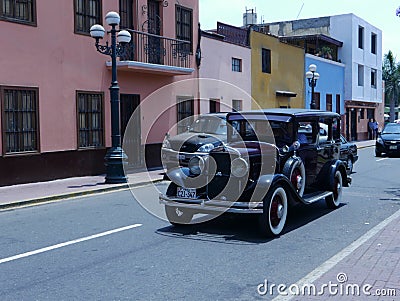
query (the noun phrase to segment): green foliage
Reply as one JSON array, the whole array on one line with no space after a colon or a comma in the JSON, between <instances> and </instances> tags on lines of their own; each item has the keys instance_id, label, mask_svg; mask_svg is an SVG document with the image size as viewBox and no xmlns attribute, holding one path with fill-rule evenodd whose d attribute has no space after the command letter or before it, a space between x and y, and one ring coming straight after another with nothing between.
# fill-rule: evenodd
<instances>
[{"instance_id":1,"label":"green foliage","mask_svg":"<svg viewBox=\"0 0 400 301\"><path fill-rule=\"evenodd\" d=\"M400 94L400 64L396 62L396 59L390 49L389 52L386 54L384 56L382 71L382 77L385 82L385 100L389 100L390 106L390 121L394 121L394 109L398 102Z\"/></svg>"}]
</instances>

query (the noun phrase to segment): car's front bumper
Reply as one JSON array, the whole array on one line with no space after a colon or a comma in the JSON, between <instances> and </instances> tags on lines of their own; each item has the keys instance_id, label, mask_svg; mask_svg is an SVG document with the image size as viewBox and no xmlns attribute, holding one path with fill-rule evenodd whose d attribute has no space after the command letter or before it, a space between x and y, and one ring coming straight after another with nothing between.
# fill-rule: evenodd
<instances>
[{"instance_id":1,"label":"car's front bumper","mask_svg":"<svg viewBox=\"0 0 400 301\"><path fill-rule=\"evenodd\" d=\"M263 212L263 202L234 202L222 200L195 199L185 199L173 197L169 197L161 193L159 196L160 203L166 206L181 208L191 209L199 213L218 214L226 212L229 213L235 213L242 214L244 213L259 214Z\"/></svg>"},{"instance_id":2,"label":"car's front bumper","mask_svg":"<svg viewBox=\"0 0 400 301\"><path fill-rule=\"evenodd\" d=\"M396 142L397 143L391 143L386 141L382 143L379 143L377 140L375 147L376 147L376 151L380 153L386 153L387 155L396 154L400 154L400 143Z\"/></svg>"}]
</instances>

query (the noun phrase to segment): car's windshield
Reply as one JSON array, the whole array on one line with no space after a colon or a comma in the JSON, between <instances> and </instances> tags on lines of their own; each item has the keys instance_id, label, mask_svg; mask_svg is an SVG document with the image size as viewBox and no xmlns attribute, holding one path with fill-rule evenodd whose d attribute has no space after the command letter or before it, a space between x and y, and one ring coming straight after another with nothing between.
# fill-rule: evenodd
<instances>
[{"instance_id":1,"label":"car's windshield","mask_svg":"<svg viewBox=\"0 0 400 301\"><path fill-rule=\"evenodd\" d=\"M382 132L382 134L400 134L400 124L387 124Z\"/></svg>"},{"instance_id":2,"label":"car's windshield","mask_svg":"<svg viewBox=\"0 0 400 301\"><path fill-rule=\"evenodd\" d=\"M208 116L206 117L201 117L194 122L189 129L189 132L202 133L214 134L221 135L226 135L227 131L226 120L223 119L218 117Z\"/></svg>"},{"instance_id":3,"label":"car's windshield","mask_svg":"<svg viewBox=\"0 0 400 301\"><path fill-rule=\"evenodd\" d=\"M232 125L233 129L229 138L229 142L246 141L259 141L271 143L275 143L278 147L282 147L285 145L291 145L293 141L293 127L292 123L281 121L275 121L263 119L259 120L236 120L232 121Z\"/></svg>"}]
</instances>

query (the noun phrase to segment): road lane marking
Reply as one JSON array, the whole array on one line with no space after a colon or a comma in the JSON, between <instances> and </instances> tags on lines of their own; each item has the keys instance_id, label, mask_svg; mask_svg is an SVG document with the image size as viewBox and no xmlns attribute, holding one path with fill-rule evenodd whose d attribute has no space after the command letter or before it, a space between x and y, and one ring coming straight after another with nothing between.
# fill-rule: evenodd
<instances>
[{"instance_id":1,"label":"road lane marking","mask_svg":"<svg viewBox=\"0 0 400 301\"><path fill-rule=\"evenodd\" d=\"M35 255L64 247L75 244L105 236L109 235L128 230L142 226L142 224L135 224L131 225L115 229L100 233L85 237L69 241L54 245L35 250L28 252L1 259L0 260L0 264Z\"/></svg>"},{"instance_id":2,"label":"road lane marking","mask_svg":"<svg viewBox=\"0 0 400 301\"><path fill-rule=\"evenodd\" d=\"M382 158L377 160L376 161L376 162L380 162L381 161L389 159L387 158Z\"/></svg>"},{"instance_id":3,"label":"road lane marking","mask_svg":"<svg viewBox=\"0 0 400 301\"><path fill-rule=\"evenodd\" d=\"M298 287L302 287L313 283L317 280L323 275L330 270L353 252L359 247L370 239L386 227L390 223L397 218L400 217L400 209L393 214L374 227L358 239L343 249L338 253L326 261L297 282L296 285ZM288 301L299 296L292 295L280 295L274 298L272 301Z\"/></svg>"}]
</instances>

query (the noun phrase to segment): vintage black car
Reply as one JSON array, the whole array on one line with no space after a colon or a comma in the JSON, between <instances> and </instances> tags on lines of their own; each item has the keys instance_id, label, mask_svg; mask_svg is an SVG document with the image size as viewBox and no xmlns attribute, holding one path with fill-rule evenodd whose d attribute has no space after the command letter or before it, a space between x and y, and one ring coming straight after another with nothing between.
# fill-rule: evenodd
<instances>
[{"instance_id":1,"label":"vintage black car","mask_svg":"<svg viewBox=\"0 0 400 301\"><path fill-rule=\"evenodd\" d=\"M336 208L341 204L342 187L349 186L351 179L346 172L346 165L339 159L340 145L340 117L337 113L314 110L296 109L272 109L258 111L232 112L227 115L228 132L226 144L215 148L205 155L192 157L186 167L172 169L167 172L171 182L165 194L160 194L160 202L165 205L166 216L173 225L182 225L204 220L204 215L218 215L226 212L258 215L259 227L262 234L270 236L279 235L283 230L287 220L288 206L300 203L309 204L324 199L329 207ZM326 126L327 136L320 135L321 125ZM200 214L199 218L193 219L196 214Z\"/></svg>"},{"instance_id":2,"label":"vintage black car","mask_svg":"<svg viewBox=\"0 0 400 301\"><path fill-rule=\"evenodd\" d=\"M166 169L170 169L179 166L187 166L190 159L194 156L199 156L208 152L214 148L223 144L227 139L226 113L209 113L200 115L198 117L188 129L187 131L172 137L166 137L162 145L161 154L163 164Z\"/></svg>"},{"instance_id":3,"label":"vintage black car","mask_svg":"<svg viewBox=\"0 0 400 301\"><path fill-rule=\"evenodd\" d=\"M400 155L400 123L387 123L384 128L382 132L378 133L378 136L376 141L375 150L375 156L380 157L384 153L387 155Z\"/></svg>"}]
</instances>

